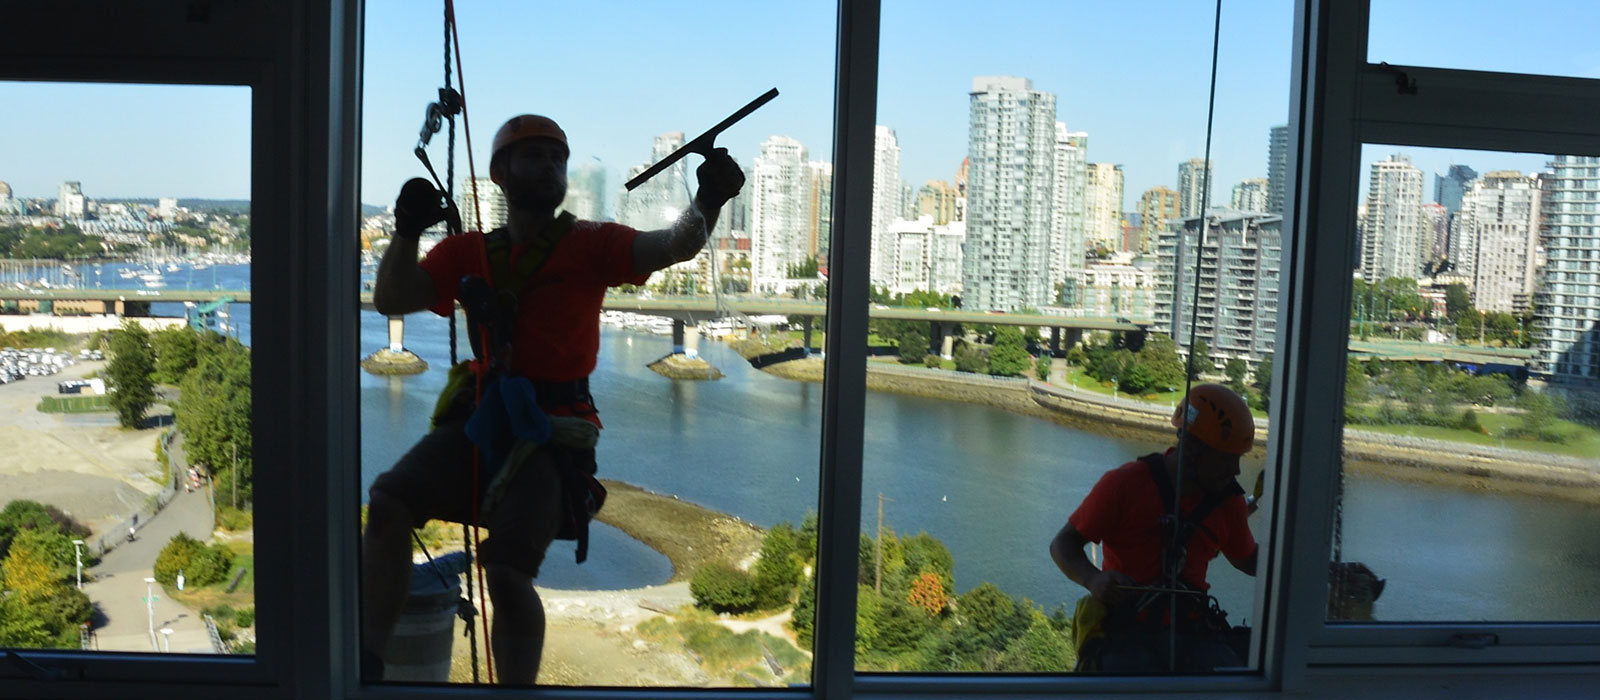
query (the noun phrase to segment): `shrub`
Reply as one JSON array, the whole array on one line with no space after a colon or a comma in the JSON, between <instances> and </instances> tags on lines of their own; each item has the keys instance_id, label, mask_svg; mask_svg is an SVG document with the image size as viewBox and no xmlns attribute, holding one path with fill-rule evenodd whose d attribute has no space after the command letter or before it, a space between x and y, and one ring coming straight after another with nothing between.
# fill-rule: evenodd
<instances>
[{"instance_id":1,"label":"shrub","mask_svg":"<svg viewBox=\"0 0 1600 700\"><path fill-rule=\"evenodd\" d=\"M942 367L942 358L936 354L928 354L924 356L923 361L924 366L931 369L938 369Z\"/></svg>"},{"instance_id":2,"label":"shrub","mask_svg":"<svg viewBox=\"0 0 1600 700\"><path fill-rule=\"evenodd\" d=\"M170 540L157 557L154 568L154 577L163 584L176 586L176 577L180 571L184 574L186 586L202 586L224 580L230 571L232 562L232 553L221 545L206 546L184 533L179 533Z\"/></svg>"},{"instance_id":3,"label":"shrub","mask_svg":"<svg viewBox=\"0 0 1600 700\"><path fill-rule=\"evenodd\" d=\"M1471 409L1468 409L1463 412L1458 426L1462 429L1481 434L1486 432L1479 421L1475 411Z\"/></svg>"},{"instance_id":4,"label":"shrub","mask_svg":"<svg viewBox=\"0 0 1600 700\"><path fill-rule=\"evenodd\" d=\"M690 591L697 607L707 608L717 612L740 612L752 609L756 601L756 588L754 579L747 573L725 562L715 562L704 567L695 573L690 583Z\"/></svg>"},{"instance_id":5,"label":"shrub","mask_svg":"<svg viewBox=\"0 0 1600 700\"><path fill-rule=\"evenodd\" d=\"M242 628L252 627L255 619L255 611L253 606L238 609L235 613L234 618L237 625Z\"/></svg>"}]
</instances>

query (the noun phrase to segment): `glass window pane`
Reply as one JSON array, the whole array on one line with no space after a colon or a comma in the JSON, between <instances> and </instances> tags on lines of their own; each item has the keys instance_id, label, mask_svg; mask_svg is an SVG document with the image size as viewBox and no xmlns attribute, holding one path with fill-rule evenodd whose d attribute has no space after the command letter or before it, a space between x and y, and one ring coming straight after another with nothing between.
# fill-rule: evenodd
<instances>
[{"instance_id":1,"label":"glass window pane","mask_svg":"<svg viewBox=\"0 0 1600 700\"><path fill-rule=\"evenodd\" d=\"M1600 356L1593 338L1597 292L1594 282L1555 282L1600 247L1596 224L1580 223L1556 236L1556 211L1597 188L1595 158L1368 145L1363 148L1361 259L1352 299L1350 348L1345 387L1345 456L1328 617L1340 621L1589 621L1600 619L1600 549L1587 534L1600 524L1595 473L1600 447L1594 405Z\"/></svg>"},{"instance_id":2,"label":"glass window pane","mask_svg":"<svg viewBox=\"0 0 1600 700\"><path fill-rule=\"evenodd\" d=\"M1160 673L1169 669L1159 613L1124 622L1143 602L1162 607L1169 598L1132 590L1100 630L1111 630L1118 648L1079 646L1070 626L1089 590L1066 576L1052 555L1072 556L1074 546L1051 547L1072 513L1138 511L1118 523L1088 517L1076 546L1085 582L1102 566L1125 573L1138 586L1164 588L1159 546L1162 505L1151 470L1137 458L1152 454L1167 475L1166 448L1175 445L1171 419L1185 388L1184 358L1195 348L1196 383L1230 383L1243 395L1233 421L1256 407L1254 422L1265 427L1264 393L1275 338L1291 13L1280 3L1256 3L1223 16L1215 137L1209 165L1204 158L1213 15L1210 6L1173 6L1155 14L1130 7L1089 3L989 3L978 12L957 3L884 3L873 227L871 342L857 660L861 671L1065 672L1083 670ZM1216 598L1230 625L1252 624L1256 582L1223 559L1186 577ZM1241 498L1221 498L1209 524L1243 564L1264 518L1248 516ZM1184 637L1184 668L1245 665L1220 632ZM1230 448L1250 453L1237 461L1214 454L1206 469L1240 467L1238 482L1252 486L1264 453L1239 429ZM1185 509L1199 502L1193 477L1183 487ZM1207 483L1224 494L1230 473Z\"/></svg>"},{"instance_id":3,"label":"glass window pane","mask_svg":"<svg viewBox=\"0 0 1600 700\"><path fill-rule=\"evenodd\" d=\"M0 102L29 107L13 114L12 132L29 136L7 141L8 181L0 183L0 404L0 441L7 446L0 457L0 646L88 649L107 652L254 653L250 322L250 90L240 87L2 82Z\"/></svg>"},{"instance_id":4,"label":"glass window pane","mask_svg":"<svg viewBox=\"0 0 1600 700\"><path fill-rule=\"evenodd\" d=\"M1483 0L1463 0L1444 5L1426 0L1371 0L1369 28L1368 61L1375 63L1592 78L1600 77L1600 52L1585 44L1550 40L1580 26L1593 26L1600 21L1600 6L1569 0L1541 0L1515 4Z\"/></svg>"},{"instance_id":5,"label":"glass window pane","mask_svg":"<svg viewBox=\"0 0 1600 700\"><path fill-rule=\"evenodd\" d=\"M521 512L531 523L490 524L482 558L539 567L534 583L547 625L537 683L586 686L781 686L810 683L813 594L806 582L815 564L821 369L798 379L761 371L756 365L802 355L803 336L820 348L826 283L815 263L828 248L836 7L826 4L601 2L554 6L457 6L476 166L468 164L465 135L458 131L453 176L449 171L449 134L434 135L426 150L472 230L497 228L540 206L525 182L535 163L511 160L499 185L490 177L494 131L516 114L539 113L557 121L567 140L565 210L581 221L562 237L521 294L510 371L539 381L535 392L553 414L573 408L573 380L585 379L604 426L593 454L608 497L591 526L587 561L577 565L574 540L557 539L543 556L495 552L494 537L530 549L561 508L538 499L537 481L509 487L500 512ZM405 526L428 519L419 536L432 556L462 551L462 527L439 518L470 518L472 454L457 443L441 449L439 482L400 481L393 469L426 433L454 357L472 357L465 316L457 312L454 342L448 318L429 312L404 314L402 327L368 306L362 316L363 493L400 494L420 512L382 522L378 497L369 498L365 562L367 582L368 642L390 633L387 680L472 682L471 643L484 655L482 624L471 641L450 617L457 594L420 591L442 580L426 563L411 576L413 609L393 628L375 621L374 602L424 558ZM396 253L396 194L409 178L430 176L413 154L421 112L443 83L438 4L374 3L367 10L363 175L364 295L383 290L379 261ZM706 197L700 155L691 155L630 192L623 184L774 86L779 96L718 136L745 180L739 194L722 207L708 244L690 260L644 276L622 268L649 255L631 243L634 230L668 230L690 207L692 192ZM495 642L534 632L504 603L489 609ZM497 681L516 682L537 666L515 650L502 650L494 662ZM466 241L430 229L420 244L430 257ZM606 27L596 33L528 31L554 27ZM451 572L437 588L451 589L463 580ZM440 273L448 290L464 272ZM471 596L482 609L475 570ZM806 281L785 284L791 270ZM424 501L438 491L445 505Z\"/></svg>"}]
</instances>

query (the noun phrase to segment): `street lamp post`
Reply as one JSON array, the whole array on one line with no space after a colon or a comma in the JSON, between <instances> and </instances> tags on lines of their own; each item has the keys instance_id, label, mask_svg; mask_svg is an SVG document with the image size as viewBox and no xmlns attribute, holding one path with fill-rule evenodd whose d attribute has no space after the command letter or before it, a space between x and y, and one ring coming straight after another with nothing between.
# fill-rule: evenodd
<instances>
[{"instance_id":1,"label":"street lamp post","mask_svg":"<svg viewBox=\"0 0 1600 700\"><path fill-rule=\"evenodd\" d=\"M163 648L162 651L170 654L170 637L174 630L170 628L163 628L159 630L162 635Z\"/></svg>"},{"instance_id":2,"label":"street lamp post","mask_svg":"<svg viewBox=\"0 0 1600 700\"><path fill-rule=\"evenodd\" d=\"M75 549L76 569L77 587L80 591L82 588L82 560L81 556L83 547L85 543L81 538L72 540Z\"/></svg>"},{"instance_id":3,"label":"street lamp post","mask_svg":"<svg viewBox=\"0 0 1600 700\"><path fill-rule=\"evenodd\" d=\"M156 580L152 577L147 577L143 580L147 583L147 595L145 599L147 606L149 637L153 647L158 649L157 645L156 634L153 621L153 604L154 600L153 589L153 585Z\"/></svg>"}]
</instances>

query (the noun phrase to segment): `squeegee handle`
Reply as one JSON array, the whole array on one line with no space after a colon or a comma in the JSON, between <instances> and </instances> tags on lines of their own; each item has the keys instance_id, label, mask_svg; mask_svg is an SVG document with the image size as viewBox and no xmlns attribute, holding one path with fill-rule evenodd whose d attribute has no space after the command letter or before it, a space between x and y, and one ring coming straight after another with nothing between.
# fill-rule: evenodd
<instances>
[{"instance_id":1,"label":"squeegee handle","mask_svg":"<svg viewBox=\"0 0 1600 700\"><path fill-rule=\"evenodd\" d=\"M625 188L631 191L691 153L707 155L715 148L715 138L725 130L779 95L777 88L772 88L708 130L665 157L637 176L625 183Z\"/></svg>"}]
</instances>

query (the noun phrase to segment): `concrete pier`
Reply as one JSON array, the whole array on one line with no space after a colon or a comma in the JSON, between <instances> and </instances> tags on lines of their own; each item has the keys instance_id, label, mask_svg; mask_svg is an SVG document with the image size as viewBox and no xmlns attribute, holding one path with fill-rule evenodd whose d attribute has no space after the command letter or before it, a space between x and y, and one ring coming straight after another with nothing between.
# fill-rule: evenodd
<instances>
[{"instance_id":1,"label":"concrete pier","mask_svg":"<svg viewBox=\"0 0 1600 700\"><path fill-rule=\"evenodd\" d=\"M389 342L388 346L373 353L361 361L362 368L370 373L380 375L407 375L420 374L428 369L428 363L417 355L405 349L403 345L404 329L404 316L389 316L388 321L388 330Z\"/></svg>"}]
</instances>

